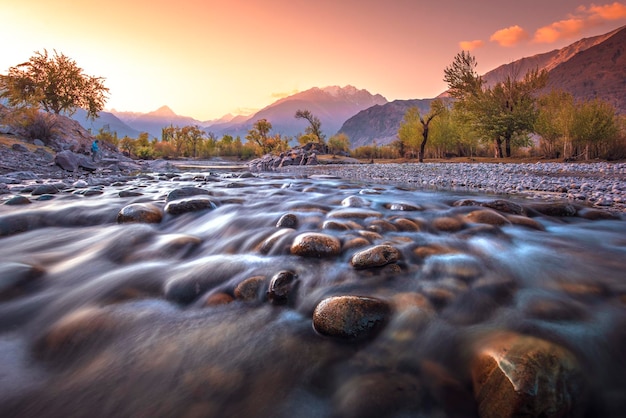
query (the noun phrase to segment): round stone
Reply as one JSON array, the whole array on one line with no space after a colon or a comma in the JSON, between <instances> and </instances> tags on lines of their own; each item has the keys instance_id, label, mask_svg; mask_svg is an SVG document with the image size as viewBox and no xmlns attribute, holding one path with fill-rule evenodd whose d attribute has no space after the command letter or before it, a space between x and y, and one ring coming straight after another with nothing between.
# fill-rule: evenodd
<instances>
[{"instance_id":1,"label":"round stone","mask_svg":"<svg viewBox=\"0 0 626 418\"><path fill-rule=\"evenodd\" d=\"M163 214L160 208L153 204L147 203L135 203L124 207L118 214L117 219L117 223L160 223L162 219Z\"/></svg>"},{"instance_id":2,"label":"round stone","mask_svg":"<svg viewBox=\"0 0 626 418\"><path fill-rule=\"evenodd\" d=\"M276 305L282 305L287 303L292 296L292 294L297 282L297 274L291 271L285 271L287 270L279 272L273 276L270 282L268 292L267 290L267 295L270 301L271 302Z\"/></svg>"},{"instance_id":3,"label":"round stone","mask_svg":"<svg viewBox=\"0 0 626 418\"><path fill-rule=\"evenodd\" d=\"M330 235L310 232L298 235L294 240L291 247L291 253L295 255L310 257L319 257L334 256L340 254L341 248L341 244L338 238Z\"/></svg>"},{"instance_id":4,"label":"round stone","mask_svg":"<svg viewBox=\"0 0 626 418\"><path fill-rule=\"evenodd\" d=\"M265 281L265 276L254 276L246 279L239 283L234 290L234 294L235 298L240 300L249 301L257 300L259 297L261 292L260 291L264 285Z\"/></svg>"},{"instance_id":5,"label":"round stone","mask_svg":"<svg viewBox=\"0 0 626 418\"><path fill-rule=\"evenodd\" d=\"M193 196L204 195L210 195L210 192L208 190L197 187L187 186L189 187L182 187L171 191L167 196L166 201L168 202L189 197Z\"/></svg>"},{"instance_id":6,"label":"round stone","mask_svg":"<svg viewBox=\"0 0 626 418\"><path fill-rule=\"evenodd\" d=\"M278 221L276 225L276 227L281 228L293 228L293 229L297 228L298 224L298 219L296 215L295 214L287 213L289 214L284 214Z\"/></svg>"},{"instance_id":7,"label":"round stone","mask_svg":"<svg viewBox=\"0 0 626 418\"><path fill-rule=\"evenodd\" d=\"M392 311L388 303L379 299L360 296L335 296L322 300L316 307L313 314L313 328L322 335L335 338L349 340L359 340L371 337L380 331L388 321Z\"/></svg>"},{"instance_id":8,"label":"round stone","mask_svg":"<svg viewBox=\"0 0 626 418\"><path fill-rule=\"evenodd\" d=\"M20 195L16 195L6 201L4 204L9 205L24 205L33 203L26 197Z\"/></svg>"},{"instance_id":9,"label":"round stone","mask_svg":"<svg viewBox=\"0 0 626 418\"><path fill-rule=\"evenodd\" d=\"M586 388L584 374L579 363L573 353L560 346L538 338L510 333L498 333L479 345L472 361L471 369L474 391L478 407L478 412L481 417L519 417L523 416L550 417L580 416L578 411L583 411L586 400L585 393Z\"/></svg>"},{"instance_id":10,"label":"round stone","mask_svg":"<svg viewBox=\"0 0 626 418\"><path fill-rule=\"evenodd\" d=\"M167 203L164 210L168 213L172 215L179 215L184 213L215 209L217 206L213 201L205 197L193 197L191 198L186 198L173 201Z\"/></svg>"},{"instance_id":11,"label":"round stone","mask_svg":"<svg viewBox=\"0 0 626 418\"><path fill-rule=\"evenodd\" d=\"M351 259L352 266L356 269L365 269L375 267L380 267L398 261L400 257L400 251L391 245L382 244L384 245L378 245L355 253Z\"/></svg>"},{"instance_id":12,"label":"round stone","mask_svg":"<svg viewBox=\"0 0 626 418\"><path fill-rule=\"evenodd\" d=\"M473 211L466 215L465 218L468 222L475 223L492 225L496 226L500 226L509 225L511 222L506 218L495 211L488 209L479 210Z\"/></svg>"}]
</instances>

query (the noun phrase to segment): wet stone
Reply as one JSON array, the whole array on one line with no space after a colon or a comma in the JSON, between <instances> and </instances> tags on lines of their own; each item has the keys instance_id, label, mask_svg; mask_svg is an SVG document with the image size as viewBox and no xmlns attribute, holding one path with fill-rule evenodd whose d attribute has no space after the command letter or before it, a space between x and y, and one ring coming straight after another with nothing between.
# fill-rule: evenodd
<instances>
[{"instance_id":1,"label":"wet stone","mask_svg":"<svg viewBox=\"0 0 626 418\"><path fill-rule=\"evenodd\" d=\"M420 229L419 225L416 223L408 219L404 218L398 218L393 221L393 223L398 230L401 231L408 231L412 232L419 231Z\"/></svg>"},{"instance_id":2,"label":"wet stone","mask_svg":"<svg viewBox=\"0 0 626 418\"><path fill-rule=\"evenodd\" d=\"M343 231L349 230L351 228L345 223L332 220L326 220L322 225L322 229L328 230Z\"/></svg>"},{"instance_id":3,"label":"wet stone","mask_svg":"<svg viewBox=\"0 0 626 418\"><path fill-rule=\"evenodd\" d=\"M330 235L319 233L310 232L298 235L294 240L291 247L291 253L295 255L307 257L325 257L338 255L341 251L341 242L335 237Z\"/></svg>"},{"instance_id":4,"label":"wet stone","mask_svg":"<svg viewBox=\"0 0 626 418\"><path fill-rule=\"evenodd\" d=\"M244 280L238 284L234 290L234 294L235 298L240 300L247 301L251 301L258 300L264 292L263 292L265 285L266 280L265 276L253 276Z\"/></svg>"},{"instance_id":5,"label":"wet stone","mask_svg":"<svg viewBox=\"0 0 626 418\"><path fill-rule=\"evenodd\" d=\"M166 200L168 202L189 197L201 195L210 195L210 192L208 190L198 187L193 187L189 186L187 187L183 187L175 189L168 193Z\"/></svg>"},{"instance_id":6,"label":"wet stone","mask_svg":"<svg viewBox=\"0 0 626 418\"><path fill-rule=\"evenodd\" d=\"M387 323L392 312L389 304L381 299L359 296L335 296L322 300L316 307L313 314L313 328L322 335L345 340L361 340L375 336Z\"/></svg>"},{"instance_id":7,"label":"wet stone","mask_svg":"<svg viewBox=\"0 0 626 418\"><path fill-rule=\"evenodd\" d=\"M476 258L470 255L464 254L441 254L431 256L426 259L422 270L425 277L431 279L454 277L466 281L470 281L476 278L482 274L483 268L480 261Z\"/></svg>"},{"instance_id":8,"label":"wet stone","mask_svg":"<svg viewBox=\"0 0 626 418\"><path fill-rule=\"evenodd\" d=\"M232 296L226 293L220 292L208 295L203 304L208 307L211 306L216 306L225 305L230 303L234 300Z\"/></svg>"},{"instance_id":9,"label":"wet stone","mask_svg":"<svg viewBox=\"0 0 626 418\"><path fill-rule=\"evenodd\" d=\"M195 212L203 210L211 210L216 208L217 206L212 200L205 197L190 197L168 202L164 208L165 212L174 215L179 215L184 213Z\"/></svg>"},{"instance_id":10,"label":"wet stone","mask_svg":"<svg viewBox=\"0 0 626 418\"><path fill-rule=\"evenodd\" d=\"M283 305L294 299L295 288L297 285L297 275L291 271L280 271L271 278L267 294L268 298L273 305Z\"/></svg>"},{"instance_id":11,"label":"wet stone","mask_svg":"<svg viewBox=\"0 0 626 418\"><path fill-rule=\"evenodd\" d=\"M557 217L569 217L577 215L577 210L575 206L571 204L563 202L555 202L553 203L535 203L527 205L528 209L539 213L543 215Z\"/></svg>"},{"instance_id":12,"label":"wet stone","mask_svg":"<svg viewBox=\"0 0 626 418\"><path fill-rule=\"evenodd\" d=\"M423 405L425 392L422 382L415 375L393 371L378 371L357 376L345 381L334 395L334 407L338 416L348 418L365 418L399 416L413 416L413 412L420 409Z\"/></svg>"},{"instance_id":13,"label":"wet stone","mask_svg":"<svg viewBox=\"0 0 626 418\"><path fill-rule=\"evenodd\" d=\"M144 194L142 193L137 191L129 190L123 190L119 192L119 196L123 198L128 197L136 197L141 196Z\"/></svg>"},{"instance_id":14,"label":"wet stone","mask_svg":"<svg viewBox=\"0 0 626 418\"><path fill-rule=\"evenodd\" d=\"M565 348L538 338L510 333L499 333L478 346L471 365L471 372L475 396L478 406L478 411L481 418L538 417L585 417L586 390L584 382L584 374L575 356Z\"/></svg>"},{"instance_id":15,"label":"wet stone","mask_svg":"<svg viewBox=\"0 0 626 418\"><path fill-rule=\"evenodd\" d=\"M163 214L160 208L153 204L147 203L136 203L123 207L116 218L118 223L160 223L163 217Z\"/></svg>"},{"instance_id":16,"label":"wet stone","mask_svg":"<svg viewBox=\"0 0 626 418\"><path fill-rule=\"evenodd\" d=\"M393 203L385 205L389 210L394 211L418 211L423 209L419 206L408 203L404 203L400 202L401 203Z\"/></svg>"},{"instance_id":17,"label":"wet stone","mask_svg":"<svg viewBox=\"0 0 626 418\"><path fill-rule=\"evenodd\" d=\"M293 228L293 229L297 228L298 224L298 219L296 215L295 214L287 213L289 214L284 214L277 222L276 227L281 228Z\"/></svg>"},{"instance_id":18,"label":"wet stone","mask_svg":"<svg viewBox=\"0 0 626 418\"><path fill-rule=\"evenodd\" d=\"M541 231L545 231L545 227L537 221L531 218L525 216L515 215L508 215L507 218L512 224L529 228Z\"/></svg>"},{"instance_id":19,"label":"wet stone","mask_svg":"<svg viewBox=\"0 0 626 418\"><path fill-rule=\"evenodd\" d=\"M32 203L29 199L23 196L19 195L15 196L14 196L7 200L4 204L9 205L24 205Z\"/></svg>"},{"instance_id":20,"label":"wet stone","mask_svg":"<svg viewBox=\"0 0 626 418\"><path fill-rule=\"evenodd\" d=\"M502 226L509 225L511 222L507 218L492 210L486 209L484 210L477 210L469 213L464 217L468 222L475 223L485 224L497 226Z\"/></svg>"},{"instance_id":21,"label":"wet stone","mask_svg":"<svg viewBox=\"0 0 626 418\"><path fill-rule=\"evenodd\" d=\"M371 205L370 201L364 198L357 196L350 196L342 200L341 205L345 207L352 207L354 208L367 207Z\"/></svg>"},{"instance_id":22,"label":"wet stone","mask_svg":"<svg viewBox=\"0 0 626 418\"><path fill-rule=\"evenodd\" d=\"M372 217L380 218L382 215L381 213L373 210L360 208L346 208L344 209L338 209L331 212L328 215L329 218L354 219L364 219Z\"/></svg>"},{"instance_id":23,"label":"wet stone","mask_svg":"<svg viewBox=\"0 0 626 418\"><path fill-rule=\"evenodd\" d=\"M438 230L444 232L456 232L461 230L465 226L464 222L460 219L455 217L440 217L432 220L432 226Z\"/></svg>"},{"instance_id":24,"label":"wet stone","mask_svg":"<svg viewBox=\"0 0 626 418\"><path fill-rule=\"evenodd\" d=\"M37 196L45 194L54 194L59 193L59 190L55 185L51 184L43 184L37 186L33 189L31 193L33 196Z\"/></svg>"},{"instance_id":25,"label":"wet stone","mask_svg":"<svg viewBox=\"0 0 626 418\"><path fill-rule=\"evenodd\" d=\"M357 252L352 256L351 261L352 266L356 269L366 269L376 267L380 267L388 264L397 262L400 258L400 251L391 245L379 245Z\"/></svg>"},{"instance_id":26,"label":"wet stone","mask_svg":"<svg viewBox=\"0 0 626 418\"><path fill-rule=\"evenodd\" d=\"M398 228L392 223L386 220L380 219L376 219L368 223L367 229L381 233L388 232L397 232Z\"/></svg>"}]
</instances>

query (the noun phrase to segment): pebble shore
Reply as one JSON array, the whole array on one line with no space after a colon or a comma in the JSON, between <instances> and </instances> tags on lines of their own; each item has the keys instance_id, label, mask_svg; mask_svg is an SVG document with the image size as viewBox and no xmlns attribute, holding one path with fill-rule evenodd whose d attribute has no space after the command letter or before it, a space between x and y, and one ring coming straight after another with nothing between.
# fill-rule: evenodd
<instances>
[{"instance_id":1,"label":"pebble shore","mask_svg":"<svg viewBox=\"0 0 626 418\"><path fill-rule=\"evenodd\" d=\"M521 197L546 200L557 200L566 199L578 204L600 208L618 212L626 212L626 163L614 163L600 162L598 163L505 163L501 164L483 163L427 163L338 165L292 166L278 169L282 172L299 173L306 175L329 175L350 179L397 183L420 188L431 189L470 191L493 194L517 195Z\"/></svg>"}]
</instances>

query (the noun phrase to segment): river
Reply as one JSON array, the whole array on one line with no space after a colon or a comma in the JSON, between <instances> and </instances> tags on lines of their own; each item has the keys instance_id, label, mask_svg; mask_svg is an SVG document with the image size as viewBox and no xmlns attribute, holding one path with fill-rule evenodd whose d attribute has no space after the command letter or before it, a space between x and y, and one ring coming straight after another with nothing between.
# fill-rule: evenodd
<instances>
[{"instance_id":1,"label":"river","mask_svg":"<svg viewBox=\"0 0 626 418\"><path fill-rule=\"evenodd\" d=\"M13 417L449 417L487 417L509 408L538 416L621 417L626 407L626 223L620 216L605 216L603 212L518 198L474 193L421 190L408 185L275 173L248 175L223 169L219 172L152 173L113 183L58 187L59 192L35 194L32 186L21 193L30 203L0 204L0 416ZM500 374L492 371L491 358L499 362ZM507 378L514 389L502 387Z\"/></svg>"}]
</instances>

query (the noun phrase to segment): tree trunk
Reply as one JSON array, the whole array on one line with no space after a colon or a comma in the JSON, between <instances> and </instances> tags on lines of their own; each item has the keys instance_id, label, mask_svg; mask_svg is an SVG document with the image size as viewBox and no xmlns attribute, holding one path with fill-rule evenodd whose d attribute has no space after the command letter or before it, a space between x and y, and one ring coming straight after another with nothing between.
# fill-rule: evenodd
<instances>
[{"instance_id":1,"label":"tree trunk","mask_svg":"<svg viewBox=\"0 0 626 418\"><path fill-rule=\"evenodd\" d=\"M419 162L422 163L423 161L426 143L427 143L428 135L428 124L423 124L423 139L420 145L419 158Z\"/></svg>"},{"instance_id":2,"label":"tree trunk","mask_svg":"<svg viewBox=\"0 0 626 418\"><path fill-rule=\"evenodd\" d=\"M502 140L498 138L499 139L495 139L495 158L503 158L502 145Z\"/></svg>"},{"instance_id":3,"label":"tree trunk","mask_svg":"<svg viewBox=\"0 0 626 418\"><path fill-rule=\"evenodd\" d=\"M505 139L505 143L506 157L509 158L511 157L511 139L510 137L506 137Z\"/></svg>"}]
</instances>

